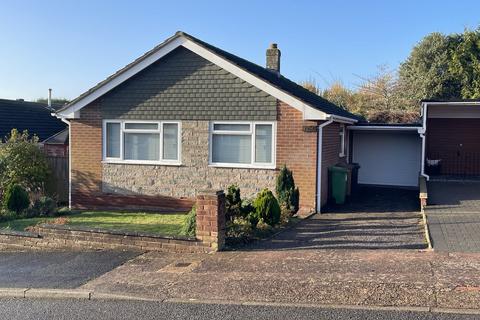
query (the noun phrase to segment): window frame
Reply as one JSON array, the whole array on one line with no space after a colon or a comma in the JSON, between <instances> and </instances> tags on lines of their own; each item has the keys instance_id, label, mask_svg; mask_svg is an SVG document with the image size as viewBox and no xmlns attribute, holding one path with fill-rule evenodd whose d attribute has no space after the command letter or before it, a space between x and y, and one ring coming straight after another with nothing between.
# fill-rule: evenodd
<instances>
[{"instance_id":1,"label":"window frame","mask_svg":"<svg viewBox=\"0 0 480 320\"><path fill-rule=\"evenodd\" d=\"M181 160L182 152L182 130L181 121L165 120L166 121L146 120L129 120L107 119L102 120L102 163L129 164L163 165L171 165L178 166L182 164ZM124 133L159 133L159 160L138 160L124 159ZM177 158L176 160L168 159L163 159L163 124L177 124L178 128L177 137L178 141ZM120 123L120 157L117 158L113 157L107 157L107 130L106 132L107 123ZM125 123L144 123L149 124L153 123L158 124L158 129L125 129Z\"/></svg>"},{"instance_id":2,"label":"window frame","mask_svg":"<svg viewBox=\"0 0 480 320\"><path fill-rule=\"evenodd\" d=\"M340 125L339 136L341 137L340 146L340 150L339 157L346 157L346 129L345 125Z\"/></svg>"},{"instance_id":3,"label":"window frame","mask_svg":"<svg viewBox=\"0 0 480 320\"><path fill-rule=\"evenodd\" d=\"M277 130L275 121L211 121L209 124L209 153L208 162L209 166L214 167L239 168L273 169L276 169L276 136ZM243 135L250 136L252 140L251 143L251 156L250 163L235 163L213 162L213 137L215 134L222 135ZM255 162L256 136L256 125L272 125L272 138L271 163ZM215 124L222 124L233 125L237 124L241 125L248 124L250 127L249 131L214 130Z\"/></svg>"}]
</instances>

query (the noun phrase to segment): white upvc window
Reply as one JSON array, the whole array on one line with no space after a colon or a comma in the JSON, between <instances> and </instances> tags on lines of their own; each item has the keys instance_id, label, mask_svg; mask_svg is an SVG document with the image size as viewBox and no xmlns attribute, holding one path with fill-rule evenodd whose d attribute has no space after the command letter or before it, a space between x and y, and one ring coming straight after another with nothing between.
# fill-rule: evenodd
<instances>
[{"instance_id":1,"label":"white upvc window","mask_svg":"<svg viewBox=\"0 0 480 320\"><path fill-rule=\"evenodd\" d=\"M217 121L210 123L209 163L211 166L226 167L255 168L275 168L276 127L275 122L237 122Z\"/></svg>"},{"instance_id":2,"label":"white upvc window","mask_svg":"<svg viewBox=\"0 0 480 320\"><path fill-rule=\"evenodd\" d=\"M181 123L178 121L149 121L127 120L103 120L103 158L104 162L115 163L153 164L181 165Z\"/></svg>"},{"instance_id":3,"label":"white upvc window","mask_svg":"<svg viewBox=\"0 0 480 320\"><path fill-rule=\"evenodd\" d=\"M345 127L344 125L340 125L339 133L340 143L340 151L339 156L341 157L345 157L346 155L346 138Z\"/></svg>"}]
</instances>

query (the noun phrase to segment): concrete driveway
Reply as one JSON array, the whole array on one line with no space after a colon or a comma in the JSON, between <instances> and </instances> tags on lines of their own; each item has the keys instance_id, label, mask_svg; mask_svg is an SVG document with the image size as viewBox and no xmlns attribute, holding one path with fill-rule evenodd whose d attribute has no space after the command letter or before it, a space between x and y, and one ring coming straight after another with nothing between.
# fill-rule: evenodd
<instances>
[{"instance_id":1,"label":"concrete driveway","mask_svg":"<svg viewBox=\"0 0 480 320\"><path fill-rule=\"evenodd\" d=\"M362 187L357 193L346 205L332 206L326 209L326 213L318 214L302 222L294 228L284 232L270 240L254 244L252 248L257 249L282 249L286 250L293 249L422 249L427 247L424 229L421 223L421 218L418 200L418 191L401 189L370 187Z\"/></svg>"},{"instance_id":2,"label":"concrete driveway","mask_svg":"<svg viewBox=\"0 0 480 320\"><path fill-rule=\"evenodd\" d=\"M476 181L463 182L457 181L430 181L428 184L428 205L425 210L427 217L429 229L433 247L436 251L453 252L480 252L480 182Z\"/></svg>"},{"instance_id":3,"label":"concrete driveway","mask_svg":"<svg viewBox=\"0 0 480 320\"><path fill-rule=\"evenodd\" d=\"M66 289L75 288L113 269L138 255L140 253L119 251L64 252L38 252L24 251L22 252L0 252L0 287L33 288L62 288Z\"/></svg>"}]
</instances>

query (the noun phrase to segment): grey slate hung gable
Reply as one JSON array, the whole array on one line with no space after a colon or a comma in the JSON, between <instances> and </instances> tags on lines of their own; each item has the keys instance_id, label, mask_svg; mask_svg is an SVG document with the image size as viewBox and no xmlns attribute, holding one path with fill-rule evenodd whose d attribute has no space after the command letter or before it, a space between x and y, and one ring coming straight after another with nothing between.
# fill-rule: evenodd
<instances>
[{"instance_id":1,"label":"grey slate hung gable","mask_svg":"<svg viewBox=\"0 0 480 320\"><path fill-rule=\"evenodd\" d=\"M179 47L158 61L103 96L98 101L101 108L103 119L156 120L222 120L275 121L277 115L275 98L183 47Z\"/></svg>"}]
</instances>

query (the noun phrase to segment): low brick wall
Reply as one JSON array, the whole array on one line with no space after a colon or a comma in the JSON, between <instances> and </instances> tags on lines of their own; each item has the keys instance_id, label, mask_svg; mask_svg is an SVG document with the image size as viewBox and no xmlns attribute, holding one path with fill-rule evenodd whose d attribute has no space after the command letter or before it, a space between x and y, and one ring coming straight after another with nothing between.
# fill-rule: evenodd
<instances>
[{"instance_id":1,"label":"low brick wall","mask_svg":"<svg viewBox=\"0 0 480 320\"><path fill-rule=\"evenodd\" d=\"M23 232L4 230L0 230L0 247L39 249L52 249L63 250L68 249L83 250L87 249L96 250L112 249L188 253L202 253L220 250L224 247L225 233L225 194L221 191L203 191L197 197L197 219L196 224L197 232L196 237L187 237L177 236L173 237L133 232L112 231L93 228L73 227L66 225L58 225L42 224L35 227L29 232Z\"/></svg>"},{"instance_id":2,"label":"low brick wall","mask_svg":"<svg viewBox=\"0 0 480 320\"><path fill-rule=\"evenodd\" d=\"M154 251L171 252L187 252L191 253L210 252L214 250L208 243L204 243L194 238L182 237L169 237L138 233L111 231L96 229L43 224L36 227L30 232L26 232L0 231L0 244L12 247L38 249L52 249L63 250L67 249L82 250L88 249L95 250L115 249L124 250Z\"/></svg>"}]
</instances>

